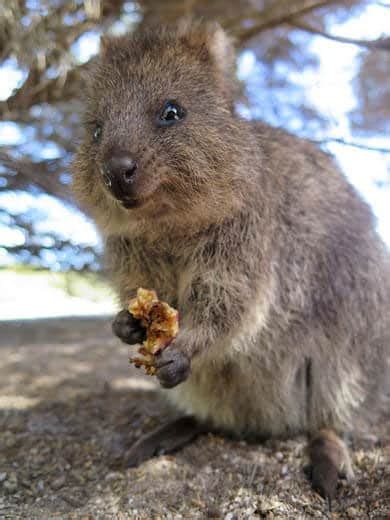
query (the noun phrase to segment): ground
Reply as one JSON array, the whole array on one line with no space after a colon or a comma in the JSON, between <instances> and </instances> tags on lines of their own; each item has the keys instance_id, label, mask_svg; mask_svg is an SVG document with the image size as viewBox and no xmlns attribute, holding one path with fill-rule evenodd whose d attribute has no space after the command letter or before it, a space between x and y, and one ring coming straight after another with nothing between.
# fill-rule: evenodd
<instances>
[{"instance_id":1,"label":"ground","mask_svg":"<svg viewBox=\"0 0 390 520\"><path fill-rule=\"evenodd\" d=\"M352 436L353 460L357 479L352 487L342 483L332 513L328 513L325 502L311 490L302 470L305 460L305 438L283 441L269 441L262 444L249 444L212 435L203 436L175 455L157 457L134 469L124 468L124 453L136 438L173 416L160 395L154 379L143 375L128 365L128 348L112 337L108 319L77 318L16 322L0 322L0 519L196 519L211 518L233 520L257 518L282 519L327 518L390 518L389 485L390 432L388 418L384 413L371 432Z\"/></svg>"}]
</instances>

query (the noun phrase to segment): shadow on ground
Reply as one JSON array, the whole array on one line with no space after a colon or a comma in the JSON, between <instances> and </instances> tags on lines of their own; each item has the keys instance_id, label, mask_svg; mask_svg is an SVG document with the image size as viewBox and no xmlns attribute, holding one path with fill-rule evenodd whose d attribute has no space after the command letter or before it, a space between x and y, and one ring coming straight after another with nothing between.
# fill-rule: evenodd
<instances>
[{"instance_id":1,"label":"shadow on ground","mask_svg":"<svg viewBox=\"0 0 390 520\"><path fill-rule=\"evenodd\" d=\"M326 518L330 516L323 501L311 491L302 471L305 459L303 438L286 441L270 441L257 446L210 435L205 435L176 455L157 457L135 469L126 469L124 465L126 449L143 433L149 431L173 415L160 395L154 381L128 365L128 349L111 336L109 319L84 319L56 319L25 322L3 322L0 326L0 518L141 519L157 518L172 519L222 518L226 520L254 518ZM332 518L388 518L390 514L388 498L389 463L389 424L384 416L369 435L355 435L353 455L357 478L353 487L341 485Z\"/></svg>"}]
</instances>

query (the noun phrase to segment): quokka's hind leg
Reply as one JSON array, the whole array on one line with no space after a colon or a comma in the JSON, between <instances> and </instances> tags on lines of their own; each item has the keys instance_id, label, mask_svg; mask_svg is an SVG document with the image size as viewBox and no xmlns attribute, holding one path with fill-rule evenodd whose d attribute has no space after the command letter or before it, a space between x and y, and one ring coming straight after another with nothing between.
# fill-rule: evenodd
<instances>
[{"instance_id":1,"label":"quokka's hind leg","mask_svg":"<svg viewBox=\"0 0 390 520\"><path fill-rule=\"evenodd\" d=\"M178 450L188 444L198 436L204 433L208 433L210 430L206 425L199 423L196 419L191 416L185 416L168 423L161 427L142 437L130 448L125 457L125 462L128 467L135 467L154 456L164 454L171 453Z\"/></svg>"},{"instance_id":2,"label":"quokka's hind leg","mask_svg":"<svg viewBox=\"0 0 390 520\"><path fill-rule=\"evenodd\" d=\"M354 476L350 458L347 447L334 431L326 429L322 429L310 439L308 450L310 459L309 476L311 479L313 489L317 491L323 498L327 499L329 506L331 511L331 501L335 497L337 485L339 478L344 476L349 481L353 480Z\"/></svg>"}]
</instances>

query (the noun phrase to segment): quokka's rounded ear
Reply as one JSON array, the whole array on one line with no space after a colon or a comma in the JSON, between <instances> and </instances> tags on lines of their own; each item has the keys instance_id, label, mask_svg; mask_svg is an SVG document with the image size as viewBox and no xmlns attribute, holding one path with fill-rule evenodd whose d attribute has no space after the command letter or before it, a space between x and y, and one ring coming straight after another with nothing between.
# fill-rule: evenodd
<instances>
[{"instance_id":1,"label":"quokka's rounded ear","mask_svg":"<svg viewBox=\"0 0 390 520\"><path fill-rule=\"evenodd\" d=\"M94 86L96 82L96 75L99 73L100 59L99 55L96 55L81 67L80 74L80 83L82 86L79 97L82 99L86 99L90 96L94 89Z\"/></svg>"},{"instance_id":2,"label":"quokka's rounded ear","mask_svg":"<svg viewBox=\"0 0 390 520\"><path fill-rule=\"evenodd\" d=\"M235 58L235 52L232 39L228 36L218 22L209 22L195 21L190 18L184 18L179 22L178 29L178 33L179 37L185 45L191 48L200 57L206 60L212 60L217 67L222 71L228 71L234 66Z\"/></svg>"},{"instance_id":3,"label":"quokka's rounded ear","mask_svg":"<svg viewBox=\"0 0 390 520\"><path fill-rule=\"evenodd\" d=\"M100 38L100 49L99 47L100 54L104 55L106 53L111 41L111 40L108 36L104 35L103 34Z\"/></svg>"},{"instance_id":4,"label":"quokka's rounded ear","mask_svg":"<svg viewBox=\"0 0 390 520\"><path fill-rule=\"evenodd\" d=\"M235 52L233 42L218 22L213 23L209 23L207 27L207 38L206 42L210 55L214 60L215 63L224 71L230 70L233 65L234 67L235 57Z\"/></svg>"}]
</instances>

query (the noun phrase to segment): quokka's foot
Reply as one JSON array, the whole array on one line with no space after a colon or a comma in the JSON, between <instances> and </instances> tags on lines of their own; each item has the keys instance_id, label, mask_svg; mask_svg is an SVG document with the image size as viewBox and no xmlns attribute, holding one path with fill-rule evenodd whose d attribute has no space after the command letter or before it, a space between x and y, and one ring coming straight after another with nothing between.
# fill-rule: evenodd
<instances>
[{"instance_id":1,"label":"quokka's foot","mask_svg":"<svg viewBox=\"0 0 390 520\"><path fill-rule=\"evenodd\" d=\"M309 445L309 452L310 464L307 472L312 484L313 489L328 501L329 509L331 511L331 505L336 493L337 484L340 477L345 478L349 481L353 481L354 475L348 450L343 441L331 430L323 429L313 436Z\"/></svg>"},{"instance_id":2,"label":"quokka's foot","mask_svg":"<svg viewBox=\"0 0 390 520\"><path fill-rule=\"evenodd\" d=\"M138 466L143 462L155 456L174 452L185 446L201 434L209 431L207 427L199 423L192 417L182 417L161 427L142 437L130 448L125 457L127 467L133 467Z\"/></svg>"}]
</instances>

